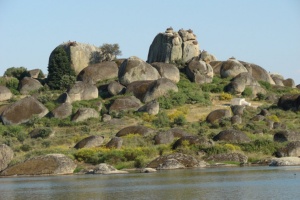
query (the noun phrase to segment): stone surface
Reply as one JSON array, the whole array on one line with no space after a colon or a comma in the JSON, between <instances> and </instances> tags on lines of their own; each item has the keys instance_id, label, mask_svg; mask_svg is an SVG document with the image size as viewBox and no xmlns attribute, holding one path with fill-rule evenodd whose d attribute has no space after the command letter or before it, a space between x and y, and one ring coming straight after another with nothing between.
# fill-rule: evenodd
<instances>
[{"instance_id":1,"label":"stone surface","mask_svg":"<svg viewBox=\"0 0 300 200\"><path fill-rule=\"evenodd\" d=\"M209 113L206 119L207 122L209 123L213 123L217 122L222 119L224 118L228 118L231 117L231 113L230 110L224 109L218 109L216 110L215 110Z\"/></svg>"},{"instance_id":2,"label":"stone surface","mask_svg":"<svg viewBox=\"0 0 300 200\"><path fill-rule=\"evenodd\" d=\"M294 157L299 157L300 155L300 142L299 140L297 141L289 142L286 147L286 152L287 156Z\"/></svg>"},{"instance_id":3,"label":"stone surface","mask_svg":"<svg viewBox=\"0 0 300 200\"><path fill-rule=\"evenodd\" d=\"M220 70L220 74L222 78L232 77L233 78L237 76L239 74L244 72L248 72L248 71L244 66L244 65L237 60L233 58L228 59L228 60L223 62L221 67Z\"/></svg>"},{"instance_id":4,"label":"stone surface","mask_svg":"<svg viewBox=\"0 0 300 200\"><path fill-rule=\"evenodd\" d=\"M31 69L33 70L28 70L28 72L31 78L35 78L35 79L39 78L39 76L41 72L41 70L39 69Z\"/></svg>"},{"instance_id":5,"label":"stone surface","mask_svg":"<svg viewBox=\"0 0 300 200\"><path fill-rule=\"evenodd\" d=\"M296 166L300 165L300 158L298 157L282 157L280 158L274 158L270 161L269 165L272 166Z\"/></svg>"},{"instance_id":6,"label":"stone surface","mask_svg":"<svg viewBox=\"0 0 300 200\"><path fill-rule=\"evenodd\" d=\"M151 86L155 84L155 81L136 81L129 84L126 89L126 93L128 94L132 94L141 101L143 100L146 93Z\"/></svg>"},{"instance_id":7,"label":"stone surface","mask_svg":"<svg viewBox=\"0 0 300 200\"><path fill-rule=\"evenodd\" d=\"M294 80L290 78L286 79L282 81L284 86L294 88L296 87Z\"/></svg>"},{"instance_id":8,"label":"stone surface","mask_svg":"<svg viewBox=\"0 0 300 200\"><path fill-rule=\"evenodd\" d=\"M174 64L159 62L158 62L151 63L152 66L157 69L157 70L162 78L166 78L171 80L172 81L176 83L178 83L180 79L180 75L179 70Z\"/></svg>"},{"instance_id":9,"label":"stone surface","mask_svg":"<svg viewBox=\"0 0 300 200\"><path fill-rule=\"evenodd\" d=\"M207 63L209 63L213 61L217 61L217 58L213 55L204 50L203 50L199 56L200 60L202 60Z\"/></svg>"},{"instance_id":10,"label":"stone surface","mask_svg":"<svg viewBox=\"0 0 300 200\"><path fill-rule=\"evenodd\" d=\"M0 102L3 101L9 100L13 95L12 94L12 93L7 87L0 85Z\"/></svg>"},{"instance_id":11,"label":"stone surface","mask_svg":"<svg viewBox=\"0 0 300 200\"><path fill-rule=\"evenodd\" d=\"M284 78L280 75L276 74L272 74L270 75L276 85L280 86L284 86L283 82Z\"/></svg>"},{"instance_id":12,"label":"stone surface","mask_svg":"<svg viewBox=\"0 0 300 200\"><path fill-rule=\"evenodd\" d=\"M196 59L192 59L188 64L186 68L186 73L190 80L191 80L196 83L200 84L207 83L211 83L214 75L213 68L207 63L201 60Z\"/></svg>"},{"instance_id":13,"label":"stone surface","mask_svg":"<svg viewBox=\"0 0 300 200\"><path fill-rule=\"evenodd\" d=\"M125 96L117 99L113 102L109 109L109 114L114 114L112 113L119 114L121 112L126 112L130 110L136 111L142 106L142 102L141 104L140 100L133 96Z\"/></svg>"},{"instance_id":14,"label":"stone surface","mask_svg":"<svg viewBox=\"0 0 300 200\"><path fill-rule=\"evenodd\" d=\"M104 137L102 136L96 136L92 135L92 136L87 137L78 142L74 147L74 148L78 149L85 148L98 147L102 145L104 141Z\"/></svg>"},{"instance_id":15,"label":"stone surface","mask_svg":"<svg viewBox=\"0 0 300 200\"><path fill-rule=\"evenodd\" d=\"M69 117L72 113L72 109L73 107L71 103L63 103L57 107L53 110L51 112L51 116L55 118L62 119Z\"/></svg>"},{"instance_id":16,"label":"stone surface","mask_svg":"<svg viewBox=\"0 0 300 200\"><path fill-rule=\"evenodd\" d=\"M139 125L137 126L129 126L122 129L116 134L117 137L121 137L125 136L129 134L137 134L143 136L148 136L153 134L156 132L152 129L144 126Z\"/></svg>"},{"instance_id":17,"label":"stone surface","mask_svg":"<svg viewBox=\"0 0 300 200\"><path fill-rule=\"evenodd\" d=\"M117 95L124 93L125 89L125 86L124 86L119 83L115 81L114 81L110 83L109 82L108 88L107 88L110 95L114 96Z\"/></svg>"},{"instance_id":18,"label":"stone surface","mask_svg":"<svg viewBox=\"0 0 300 200\"><path fill-rule=\"evenodd\" d=\"M88 100L98 98L98 89L95 85L88 83L86 83L81 81L77 81L72 88L70 88L67 92L70 98L71 102L84 100Z\"/></svg>"},{"instance_id":19,"label":"stone surface","mask_svg":"<svg viewBox=\"0 0 300 200\"><path fill-rule=\"evenodd\" d=\"M291 131L285 130L281 131L279 131L274 134L274 138L273 138L275 142L283 142L290 141L288 142L295 141L300 141L300 133L298 132Z\"/></svg>"},{"instance_id":20,"label":"stone surface","mask_svg":"<svg viewBox=\"0 0 300 200\"><path fill-rule=\"evenodd\" d=\"M231 123L232 125L237 124L241 124L242 123L242 119L241 115L233 115L231 118Z\"/></svg>"},{"instance_id":21,"label":"stone surface","mask_svg":"<svg viewBox=\"0 0 300 200\"><path fill-rule=\"evenodd\" d=\"M72 101L70 97L67 92L65 92L61 94L56 100L56 102L61 103L61 104L64 103L72 103Z\"/></svg>"},{"instance_id":22,"label":"stone surface","mask_svg":"<svg viewBox=\"0 0 300 200\"><path fill-rule=\"evenodd\" d=\"M79 108L72 118L73 123L74 122L77 122L84 121L90 118L99 118L99 111L98 113L95 109L91 108Z\"/></svg>"},{"instance_id":23,"label":"stone surface","mask_svg":"<svg viewBox=\"0 0 300 200\"><path fill-rule=\"evenodd\" d=\"M45 175L54 174L52 175L59 174L72 174L75 169L77 165L68 157L62 154L49 154L47 155L39 156L31 158L23 162L10 167L3 171L2 171L1 175L4 176L25 175Z\"/></svg>"},{"instance_id":24,"label":"stone surface","mask_svg":"<svg viewBox=\"0 0 300 200\"><path fill-rule=\"evenodd\" d=\"M220 75L220 71L223 63L223 61L212 61L209 63L213 69L214 75Z\"/></svg>"},{"instance_id":25,"label":"stone surface","mask_svg":"<svg viewBox=\"0 0 300 200\"><path fill-rule=\"evenodd\" d=\"M120 67L118 77L121 84L126 86L135 81L146 80L156 80L160 78L161 77L157 70L149 64L137 57L130 57L123 62Z\"/></svg>"},{"instance_id":26,"label":"stone surface","mask_svg":"<svg viewBox=\"0 0 300 200\"><path fill-rule=\"evenodd\" d=\"M141 168L141 173L150 173L157 172L157 170L152 168L143 168L142 170Z\"/></svg>"},{"instance_id":27,"label":"stone surface","mask_svg":"<svg viewBox=\"0 0 300 200\"><path fill-rule=\"evenodd\" d=\"M179 128L172 128L168 130L163 132L159 132L154 138L155 144L168 144L173 142L176 138L180 138L181 137L190 135L190 134Z\"/></svg>"},{"instance_id":28,"label":"stone surface","mask_svg":"<svg viewBox=\"0 0 300 200\"><path fill-rule=\"evenodd\" d=\"M281 96L278 101L278 107L279 107L285 110L299 110L300 108L300 94L286 94L282 96Z\"/></svg>"},{"instance_id":29,"label":"stone surface","mask_svg":"<svg viewBox=\"0 0 300 200\"><path fill-rule=\"evenodd\" d=\"M149 102L154 100L160 97L165 95L170 91L178 92L178 88L176 84L170 80L165 78L161 78L157 80L152 83L145 94L143 99L142 102Z\"/></svg>"},{"instance_id":30,"label":"stone surface","mask_svg":"<svg viewBox=\"0 0 300 200\"><path fill-rule=\"evenodd\" d=\"M54 130L48 127L40 127L33 129L29 134L29 136L32 138L46 138L54 136L55 132Z\"/></svg>"},{"instance_id":31,"label":"stone surface","mask_svg":"<svg viewBox=\"0 0 300 200\"><path fill-rule=\"evenodd\" d=\"M98 165L94 168L93 173L96 174L106 174L104 175L111 174L124 174L128 173L127 171L119 170L118 170L112 166L105 163L102 163Z\"/></svg>"},{"instance_id":32,"label":"stone surface","mask_svg":"<svg viewBox=\"0 0 300 200\"><path fill-rule=\"evenodd\" d=\"M31 93L29 92L35 91L41 88L42 87L43 87L41 83L37 80L30 77L25 77L19 82L19 86L18 88L21 94L25 95Z\"/></svg>"},{"instance_id":33,"label":"stone surface","mask_svg":"<svg viewBox=\"0 0 300 200\"><path fill-rule=\"evenodd\" d=\"M151 101L147 103L143 106L138 109L139 112L146 112L150 115L157 115L159 112L159 102L155 100Z\"/></svg>"},{"instance_id":34,"label":"stone surface","mask_svg":"<svg viewBox=\"0 0 300 200\"><path fill-rule=\"evenodd\" d=\"M121 149L123 142L123 138L119 137L115 137L111 139L106 145L107 148L114 149Z\"/></svg>"},{"instance_id":35,"label":"stone surface","mask_svg":"<svg viewBox=\"0 0 300 200\"><path fill-rule=\"evenodd\" d=\"M8 125L15 124L19 124L28 122L32 117L36 117L41 118L43 117L49 112L47 108L41 103L33 97L29 95L29 97L24 98L8 106L3 112L1 116L3 124Z\"/></svg>"},{"instance_id":36,"label":"stone surface","mask_svg":"<svg viewBox=\"0 0 300 200\"><path fill-rule=\"evenodd\" d=\"M175 153L169 155L161 156L150 162L146 167L158 169L174 169L185 168L200 167L204 167L208 164L203 161L200 161L195 158L192 156L180 153Z\"/></svg>"},{"instance_id":37,"label":"stone surface","mask_svg":"<svg viewBox=\"0 0 300 200\"><path fill-rule=\"evenodd\" d=\"M3 170L7 168L8 164L10 163L14 156L14 152L13 151L10 147L5 144L1 144L0 147L0 173Z\"/></svg>"},{"instance_id":38,"label":"stone surface","mask_svg":"<svg viewBox=\"0 0 300 200\"><path fill-rule=\"evenodd\" d=\"M244 133L242 131L234 130L223 130L225 131L221 131L220 133L213 137L213 140L216 141L225 141L235 143L245 143L250 142L250 140L248 136Z\"/></svg>"},{"instance_id":39,"label":"stone surface","mask_svg":"<svg viewBox=\"0 0 300 200\"><path fill-rule=\"evenodd\" d=\"M208 139L203 137L195 136L189 135L191 136L183 136L176 141L171 148L176 149L179 147L187 145L187 146L194 145L198 145L202 146L209 147L213 146L213 141L209 140Z\"/></svg>"},{"instance_id":40,"label":"stone surface","mask_svg":"<svg viewBox=\"0 0 300 200\"><path fill-rule=\"evenodd\" d=\"M231 110L233 114L234 115L238 115L242 116L243 114L243 110L244 112L245 106L243 105L233 105L231 106Z\"/></svg>"},{"instance_id":41,"label":"stone surface","mask_svg":"<svg viewBox=\"0 0 300 200\"><path fill-rule=\"evenodd\" d=\"M111 120L112 119L111 115L105 114L102 116L102 121L105 122L107 122Z\"/></svg>"},{"instance_id":42,"label":"stone surface","mask_svg":"<svg viewBox=\"0 0 300 200\"><path fill-rule=\"evenodd\" d=\"M210 156L206 159L209 161L220 162L229 161L238 162L243 163L243 164L248 162L248 157L243 154L239 153L226 153L222 154L218 154Z\"/></svg>"},{"instance_id":43,"label":"stone surface","mask_svg":"<svg viewBox=\"0 0 300 200\"><path fill-rule=\"evenodd\" d=\"M78 74L77 79L79 81L87 82L92 84L96 84L98 82L110 79L114 79L118 77L118 71L119 69L116 63L112 61L106 61L100 63L90 64L85 68Z\"/></svg>"}]
</instances>

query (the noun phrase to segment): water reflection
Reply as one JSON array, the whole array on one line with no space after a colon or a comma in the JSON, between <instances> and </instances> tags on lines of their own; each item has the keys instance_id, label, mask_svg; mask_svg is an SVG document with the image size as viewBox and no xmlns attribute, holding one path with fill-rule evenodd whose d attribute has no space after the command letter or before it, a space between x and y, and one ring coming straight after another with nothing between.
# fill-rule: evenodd
<instances>
[{"instance_id":1,"label":"water reflection","mask_svg":"<svg viewBox=\"0 0 300 200\"><path fill-rule=\"evenodd\" d=\"M134 173L119 175L85 175L63 176L35 177L7 178L0 178L0 200L17 199L59 199L67 200L70 199L151 199L283 199L294 199L300 195L300 190L298 190L300 184L299 179L300 175L293 175L300 172L300 167L279 167L275 168L267 167L245 167L237 168L213 168L163 171L146 174Z\"/></svg>"}]
</instances>

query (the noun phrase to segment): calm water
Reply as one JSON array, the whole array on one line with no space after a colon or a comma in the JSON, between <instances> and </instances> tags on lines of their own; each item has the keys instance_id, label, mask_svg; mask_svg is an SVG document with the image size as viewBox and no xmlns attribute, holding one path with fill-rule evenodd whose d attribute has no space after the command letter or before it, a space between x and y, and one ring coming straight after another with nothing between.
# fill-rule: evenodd
<instances>
[{"instance_id":1,"label":"calm water","mask_svg":"<svg viewBox=\"0 0 300 200\"><path fill-rule=\"evenodd\" d=\"M160 171L156 173L143 174L139 173L133 173L122 175L83 175L61 176L37 177L5 178L0 178L0 200L21 199L63 200L84 199L120 199L124 200L141 199L235 199L300 199L300 167L235 167L233 168L212 168L181 170L176 170Z\"/></svg>"}]
</instances>

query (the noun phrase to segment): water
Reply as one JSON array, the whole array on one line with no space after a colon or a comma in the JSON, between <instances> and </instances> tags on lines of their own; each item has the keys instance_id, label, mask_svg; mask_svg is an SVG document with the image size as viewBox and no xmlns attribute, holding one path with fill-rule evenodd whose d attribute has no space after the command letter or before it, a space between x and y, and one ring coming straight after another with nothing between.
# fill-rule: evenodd
<instances>
[{"instance_id":1,"label":"water","mask_svg":"<svg viewBox=\"0 0 300 200\"><path fill-rule=\"evenodd\" d=\"M221 199L291 199L300 199L300 167L269 167L265 166L263 167L244 167L222 168L208 168L181 170L168 170L145 174L143 173L134 173L115 175L80 175L60 176L26 177L0 178L0 200L21 199L65 200L82 199L115 199L130 200L137 199L141 200L146 199Z\"/></svg>"}]
</instances>

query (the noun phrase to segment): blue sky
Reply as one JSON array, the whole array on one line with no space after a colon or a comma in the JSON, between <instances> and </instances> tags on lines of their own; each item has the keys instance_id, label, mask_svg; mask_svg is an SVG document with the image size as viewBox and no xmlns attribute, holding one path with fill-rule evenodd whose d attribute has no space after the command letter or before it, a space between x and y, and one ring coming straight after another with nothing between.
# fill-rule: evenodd
<instances>
[{"instance_id":1,"label":"blue sky","mask_svg":"<svg viewBox=\"0 0 300 200\"><path fill-rule=\"evenodd\" d=\"M7 68L24 66L28 69L40 68L46 73L50 53L57 45L68 40L91 44L99 46L105 43L118 43L123 53L122 57L127 58L131 56L138 56L146 61L149 47L157 33L162 32L168 27L172 26L175 30L191 28L197 36L201 48L213 54L220 60L226 60L232 56L238 59L260 65L268 71L281 74L286 78L293 78L296 84L300 84L300 0L211 0L207 1L197 0L184 1L180 0L153 0L149 1L133 0L94 1L90 0L82 1L74 0L0 0L0 76Z\"/></svg>"}]
</instances>

